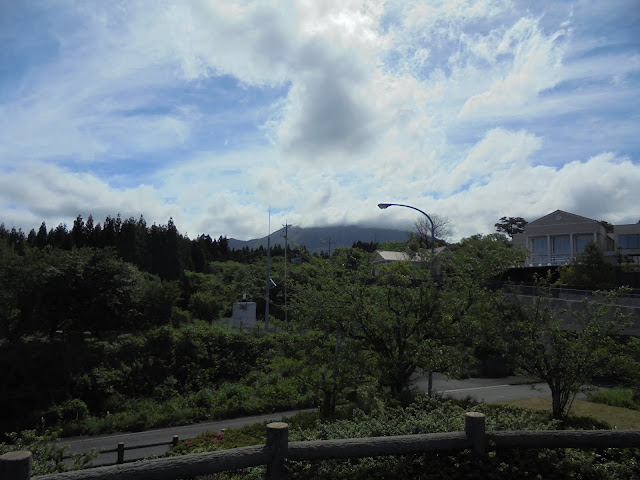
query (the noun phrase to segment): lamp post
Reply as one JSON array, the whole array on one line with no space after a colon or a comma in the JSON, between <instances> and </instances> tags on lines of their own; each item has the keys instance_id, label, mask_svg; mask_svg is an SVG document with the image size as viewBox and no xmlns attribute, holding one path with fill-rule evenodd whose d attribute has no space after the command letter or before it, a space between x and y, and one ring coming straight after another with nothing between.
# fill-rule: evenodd
<instances>
[{"instance_id":1,"label":"lamp post","mask_svg":"<svg viewBox=\"0 0 640 480\"><path fill-rule=\"evenodd\" d=\"M429 221L431 225L431 260L433 263L434 257L434 251L435 241L434 230L435 230L433 221L429 215L423 211L415 207L408 205L392 203L381 203L377 205L381 209L385 209L391 206L396 206L408 208L415 210L426 216Z\"/></svg>"},{"instance_id":2,"label":"lamp post","mask_svg":"<svg viewBox=\"0 0 640 480\"><path fill-rule=\"evenodd\" d=\"M423 211L415 207L408 205L393 203L379 203L378 206L381 209L386 209L391 206L396 206L408 208L415 210L426 216L429 221L431 225L431 262L434 262L434 255L435 239L434 230L435 230L433 221L429 215ZM428 376L428 394L430 397L432 393L433 377L433 373L430 369Z\"/></svg>"}]
</instances>

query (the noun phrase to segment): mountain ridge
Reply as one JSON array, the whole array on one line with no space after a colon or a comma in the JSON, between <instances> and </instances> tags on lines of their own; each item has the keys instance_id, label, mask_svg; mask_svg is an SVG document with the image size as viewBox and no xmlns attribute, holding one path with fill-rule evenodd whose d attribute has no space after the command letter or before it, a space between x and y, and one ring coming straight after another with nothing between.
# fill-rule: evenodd
<instances>
[{"instance_id":1,"label":"mountain ridge","mask_svg":"<svg viewBox=\"0 0 640 480\"><path fill-rule=\"evenodd\" d=\"M322 227L309 227L305 228L289 225L288 230L288 242L290 247L303 246L311 253L328 252L342 246L351 247L356 241L367 242L407 241L410 234L406 231L372 227L361 227L353 225ZM251 249L266 248L268 235L264 237L243 241L232 238L228 239L229 248L238 250L247 247ZM270 234L270 240L271 246L279 245L284 246L285 240L285 226Z\"/></svg>"}]
</instances>

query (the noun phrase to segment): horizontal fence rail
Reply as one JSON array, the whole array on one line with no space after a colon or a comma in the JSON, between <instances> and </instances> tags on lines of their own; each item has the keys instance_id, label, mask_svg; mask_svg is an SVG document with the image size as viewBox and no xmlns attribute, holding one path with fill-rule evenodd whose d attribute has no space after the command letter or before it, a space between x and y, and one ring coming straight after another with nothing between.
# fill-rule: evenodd
<instances>
[{"instance_id":1,"label":"horizontal fence rail","mask_svg":"<svg viewBox=\"0 0 640 480\"><path fill-rule=\"evenodd\" d=\"M395 455L419 454L431 451L458 451L469 449L479 456L489 449L522 448L640 448L640 431L601 431L507 431L485 432L485 415L477 412L467 412L465 419L465 431L441 433L315 441L288 442L288 425L279 421L267 425L267 445L253 446L166 458L142 461L135 463L90 469L36 477L32 480L171 480L263 465L267 465L267 478L274 480L287 478L283 463L285 459L297 461L340 459ZM31 452L9 452L0 458L0 478L15 480L30 480Z\"/></svg>"}]
</instances>

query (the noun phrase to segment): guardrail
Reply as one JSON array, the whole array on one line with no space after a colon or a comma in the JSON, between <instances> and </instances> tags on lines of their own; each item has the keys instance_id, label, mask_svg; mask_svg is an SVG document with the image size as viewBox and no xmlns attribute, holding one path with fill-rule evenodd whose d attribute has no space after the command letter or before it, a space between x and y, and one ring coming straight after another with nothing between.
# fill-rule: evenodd
<instances>
[{"instance_id":1,"label":"guardrail","mask_svg":"<svg viewBox=\"0 0 640 480\"><path fill-rule=\"evenodd\" d=\"M268 423L266 445L262 445L143 461L127 464L35 477L31 477L31 453L23 451L11 452L0 456L0 478L16 480L173 480L263 465L267 465L267 479L278 480L286 478L286 473L283 463L285 459L296 461L340 459L393 455L417 454L432 451L457 451L469 449L481 456L489 449L524 448L640 448L640 431L601 430L597 431L498 431L486 433L484 413L468 412L465 418L465 431L441 433L364 438L293 442L288 442L288 424L280 422Z\"/></svg>"}]
</instances>

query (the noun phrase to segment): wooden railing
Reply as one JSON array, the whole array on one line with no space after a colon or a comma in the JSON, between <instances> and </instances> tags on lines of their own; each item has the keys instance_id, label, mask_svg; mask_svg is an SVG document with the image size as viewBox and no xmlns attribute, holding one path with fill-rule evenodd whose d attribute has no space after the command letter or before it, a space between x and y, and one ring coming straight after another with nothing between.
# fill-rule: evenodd
<instances>
[{"instance_id":1,"label":"wooden railing","mask_svg":"<svg viewBox=\"0 0 640 480\"><path fill-rule=\"evenodd\" d=\"M341 459L393 455L417 454L432 451L457 451L470 449L478 455L484 454L487 449L524 448L640 448L640 431L601 430L597 431L507 431L485 432L485 415L475 412L468 412L465 419L465 431L441 433L365 438L293 442L288 442L288 427L287 423L277 422L268 424L266 445L255 446L143 461L128 464L97 468L36 477L32 480L172 480L263 465L267 465L267 479L279 480L286 477L283 464L284 459L299 461ZM0 478L9 480L31 480L31 452L9 452L0 458Z\"/></svg>"}]
</instances>

